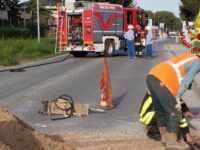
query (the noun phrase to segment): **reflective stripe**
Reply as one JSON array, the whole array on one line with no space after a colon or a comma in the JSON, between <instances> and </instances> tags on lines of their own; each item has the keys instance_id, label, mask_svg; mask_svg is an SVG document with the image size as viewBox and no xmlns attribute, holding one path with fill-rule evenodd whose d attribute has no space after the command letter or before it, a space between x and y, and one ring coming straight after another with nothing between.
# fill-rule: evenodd
<instances>
[{"instance_id":1,"label":"reflective stripe","mask_svg":"<svg viewBox=\"0 0 200 150\"><path fill-rule=\"evenodd\" d=\"M187 123L183 123L185 124L182 124L178 127L183 128L184 128L188 126Z\"/></svg>"},{"instance_id":2,"label":"reflective stripe","mask_svg":"<svg viewBox=\"0 0 200 150\"><path fill-rule=\"evenodd\" d=\"M148 89L148 94L151 95L149 90Z\"/></svg>"},{"instance_id":3,"label":"reflective stripe","mask_svg":"<svg viewBox=\"0 0 200 150\"><path fill-rule=\"evenodd\" d=\"M144 123L144 124L148 125L151 121L155 114L155 111L150 112L150 115L149 115Z\"/></svg>"},{"instance_id":4,"label":"reflective stripe","mask_svg":"<svg viewBox=\"0 0 200 150\"><path fill-rule=\"evenodd\" d=\"M186 121L186 119L184 117L181 121L181 123L185 123Z\"/></svg>"},{"instance_id":5,"label":"reflective stripe","mask_svg":"<svg viewBox=\"0 0 200 150\"><path fill-rule=\"evenodd\" d=\"M155 115L155 111L150 111L152 112L148 112L143 118L140 118L140 122L141 122L146 125L148 125L154 116Z\"/></svg>"},{"instance_id":6,"label":"reflective stripe","mask_svg":"<svg viewBox=\"0 0 200 150\"><path fill-rule=\"evenodd\" d=\"M146 113L147 110L152 103L152 99L150 95L144 103L142 107L141 112L139 115L140 116L140 120L143 124L148 125L151 121L155 113L155 111L153 111Z\"/></svg>"},{"instance_id":7,"label":"reflective stripe","mask_svg":"<svg viewBox=\"0 0 200 150\"><path fill-rule=\"evenodd\" d=\"M181 72L179 68L180 67L186 63L192 60L198 58L196 56L193 56L189 57L185 59L184 59L176 64L175 63L171 61L167 61L166 63L167 63L175 70L178 80L179 84L180 84L183 78Z\"/></svg>"},{"instance_id":8,"label":"reflective stripe","mask_svg":"<svg viewBox=\"0 0 200 150\"><path fill-rule=\"evenodd\" d=\"M167 61L167 63L171 66L173 66L171 67L175 70L178 80L179 84L180 84L183 78L179 69L176 65L176 64L170 61Z\"/></svg>"},{"instance_id":9,"label":"reflective stripe","mask_svg":"<svg viewBox=\"0 0 200 150\"><path fill-rule=\"evenodd\" d=\"M192 56L190 57L189 57L181 61L176 64L177 66L178 67L179 67L188 62L192 60L198 58L196 56Z\"/></svg>"},{"instance_id":10,"label":"reflective stripe","mask_svg":"<svg viewBox=\"0 0 200 150\"><path fill-rule=\"evenodd\" d=\"M179 127L182 128L184 128L188 126L187 121L185 118L183 118L180 123Z\"/></svg>"},{"instance_id":11,"label":"reflective stripe","mask_svg":"<svg viewBox=\"0 0 200 150\"><path fill-rule=\"evenodd\" d=\"M148 99L144 102L140 115L141 118L145 113L147 109L148 109L152 102L152 99L149 95Z\"/></svg>"}]
</instances>

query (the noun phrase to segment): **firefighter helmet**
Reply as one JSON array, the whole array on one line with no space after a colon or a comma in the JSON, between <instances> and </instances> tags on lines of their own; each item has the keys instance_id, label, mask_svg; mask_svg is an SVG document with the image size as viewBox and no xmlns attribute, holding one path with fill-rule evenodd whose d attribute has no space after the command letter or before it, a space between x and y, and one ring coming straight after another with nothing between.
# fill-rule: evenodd
<instances>
[{"instance_id":1,"label":"firefighter helmet","mask_svg":"<svg viewBox=\"0 0 200 150\"><path fill-rule=\"evenodd\" d=\"M139 30L141 30L141 26L140 25L136 25L136 29Z\"/></svg>"},{"instance_id":2,"label":"firefighter helmet","mask_svg":"<svg viewBox=\"0 0 200 150\"><path fill-rule=\"evenodd\" d=\"M128 29L133 29L134 28L133 25L128 25Z\"/></svg>"},{"instance_id":3,"label":"firefighter helmet","mask_svg":"<svg viewBox=\"0 0 200 150\"><path fill-rule=\"evenodd\" d=\"M146 30L150 31L152 29L150 28L152 27L148 26L147 25Z\"/></svg>"}]
</instances>

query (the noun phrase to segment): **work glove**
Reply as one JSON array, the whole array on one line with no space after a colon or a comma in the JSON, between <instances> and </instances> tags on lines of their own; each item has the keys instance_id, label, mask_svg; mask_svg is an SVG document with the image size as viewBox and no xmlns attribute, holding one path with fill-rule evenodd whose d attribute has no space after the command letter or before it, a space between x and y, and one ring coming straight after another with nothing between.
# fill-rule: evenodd
<instances>
[{"instance_id":1,"label":"work glove","mask_svg":"<svg viewBox=\"0 0 200 150\"><path fill-rule=\"evenodd\" d=\"M196 117L194 113L190 111L187 111L183 113L185 117L187 117L196 118Z\"/></svg>"},{"instance_id":2,"label":"work glove","mask_svg":"<svg viewBox=\"0 0 200 150\"><path fill-rule=\"evenodd\" d=\"M176 103L175 107L177 111L182 111L181 103L180 98L181 100L180 96L176 96L176 100L177 104Z\"/></svg>"},{"instance_id":3,"label":"work glove","mask_svg":"<svg viewBox=\"0 0 200 150\"><path fill-rule=\"evenodd\" d=\"M195 142L195 140L193 136L189 133L187 133L186 136L186 142L189 144L193 145Z\"/></svg>"}]
</instances>

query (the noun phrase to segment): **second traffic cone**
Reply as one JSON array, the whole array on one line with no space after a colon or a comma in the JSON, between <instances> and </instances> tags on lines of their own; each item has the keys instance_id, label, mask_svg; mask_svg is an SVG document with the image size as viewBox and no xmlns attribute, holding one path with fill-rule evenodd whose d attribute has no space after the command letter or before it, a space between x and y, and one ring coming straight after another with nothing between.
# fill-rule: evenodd
<instances>
[{"instance_id":1,"label":"second traffic cone","mask_svg":"<svg viewBox=\"0 0 200 150\"><path fill-rule=\"evenodd\" d=\"M112 90L110 80L108 66L107 62L107 58L105 56L104 60L104 64L102 74L101 80L100 80L101 96L100 107L102 107L104 109L110 109L114 108L112 94Z\"/></svg>"}]
</instances>

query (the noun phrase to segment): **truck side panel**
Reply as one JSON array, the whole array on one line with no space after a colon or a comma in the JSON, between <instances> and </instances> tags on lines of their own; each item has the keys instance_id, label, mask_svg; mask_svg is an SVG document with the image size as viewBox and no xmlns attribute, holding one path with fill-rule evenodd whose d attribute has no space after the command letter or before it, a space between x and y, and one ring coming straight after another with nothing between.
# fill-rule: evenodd
<instances>
[{"instance_id":1,"label":"truck side panel","mask_svg":"<svg viewBox=\"0 0 200 150\"><path fill-rule=\"evenodd\" d=\"M123 37L124 35L124 31L123 33L124 28L123 19L123 13L120 13L120 16L119 15L118 13L118 17L120 17L121 18L119 19L115 19L115 26L116 30L115 28L116 32L116 35L119 37Z\"/></svg>"},{"instance_id":2,"label":"truck side panel","mask_svg":"<svg viewBox=\"0 0 200 150\"><path fill-rule=\"evenodd\" d=\"M95 9L94 11L93 9L93 14L94 22L93 20L94 32L94 43L102 43L103 41L103 36L119 36L117 37L123 36L123 11L119 10L107 10Z\"/></svg>"},{"instance_id":3,"label":"truck side panel","mask_svg":"<svg viewBox=\"0 0 200 150\"><path fill-rule=\"evenodd\" d=\"M100 18L99 20L98 16L95 15L95 13L93 13L93 21L94 35L94 43L102 43L102 39L103 33L100 25L103 23L103 19Z\"/></svg>"}]
</instances>

